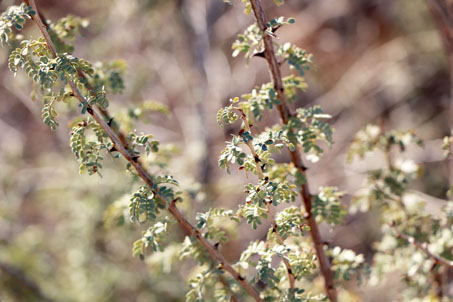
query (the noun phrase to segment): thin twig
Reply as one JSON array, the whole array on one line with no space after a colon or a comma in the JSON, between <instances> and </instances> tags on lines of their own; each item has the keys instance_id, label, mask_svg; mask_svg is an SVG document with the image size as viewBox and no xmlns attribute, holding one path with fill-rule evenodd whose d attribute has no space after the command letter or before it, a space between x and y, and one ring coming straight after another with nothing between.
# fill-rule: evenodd
<instances>
[{"instance_id":1,"label":"thin twig","mask_svg":"<svg viewBox=\"0 0 453 302\"><path fill-rule=\"evenodd\" d=\"M246 291L258 302L263 302L257 290L250 285L243 276L240 275L234 268L212 244L208 242L206 238L191 224L182 215L176 206L176 202L172 202L168 208L169 211L186 231L196 237L203 246L205 247L213 261L219 263L222 269L230 273L234 279L243 286ZM134 168L139 176L145 183L151 187L153 187L154 183L151 177L138 159L130 154L126 147L118 137L113 129L107 124L96 110L100 110L95 106L88 106L87 112L91 115L107 134L114 144L115 148ZM33 19L38 26L46 41L49 48L54 56L56 58L57 52L44 25L38 13L33 16ZM71 81L68 82L74 94L81 103L85 102L85 98L75 84ZM36 5L34 0L24 0L29 5L31 5L34 11L38 12Z\"/></svg>"},{"instance_id":2,"label":"thin twig","mask_svg":"<svg viewBox=\"0 0 453 302\"><path fill-rule=\"evenodd\" d=\"M272 207L272 201L268 201L270 202L266 202L269 220L270 220L272 227L278 243L281 245L285 244L283 239L278 232L278 226L276 221L274 215ZM264 181L264 177L259 158L254 149L252 141L248 139L247 144L249 148L254 159L258 177L260 181ZM295 277L290 264L286 258L282 258L287 271L290 289L295 289ZM251 129L247 117L244 112L240 108L239 110L244 124L245 130L252 134Z\"/></svg>"},{"instance_id":3,"label":"thin twig","mask_svg":"<svg viewBox=\"0 0 453 302\"><path fill-rule=\"evenodd\" d=\"M392 226L396 233L396 236L406 241L417 248L424 252L427 255L438 263L443 265L449 268L453 268L453 261L450 261L440 256L433 253L429 250L428 245L427 243L421 243L416 241L416 239L400 232L395 225L392 225Z\"/></svg>"},{"instance_id":4,"label":"thin twig","mask_svg":"<svg viewBox=\"0 0 453 302\"><path fill-rule=\"evenodd\" d=\"M264 51L264 56L267 62L274 87L277 92L281 104L277 106L282 121L285 125L289 122L290 112L286 102L283 83L280 69L273 47L272 36L265 34L267 28L266 24L267 22L265 14L260 1L258 0L250 0L253 12L258 25L263 33ZM309 190L308 179L301 187L301 196L306 212L306 218L310 228L310 232L315 248L320 267L321 274L323 275L326 292L331 302L337 302L337 292L334 286L334 277L330 267L330 263L324 250L324 244L320 234L319 228L317 223L311 212L312 206L312 196ZM293 151L289 150L292 161L297 169L306 177L306 168L302 161L299 149L297 148Z\"/></svg>"}]
</instances>

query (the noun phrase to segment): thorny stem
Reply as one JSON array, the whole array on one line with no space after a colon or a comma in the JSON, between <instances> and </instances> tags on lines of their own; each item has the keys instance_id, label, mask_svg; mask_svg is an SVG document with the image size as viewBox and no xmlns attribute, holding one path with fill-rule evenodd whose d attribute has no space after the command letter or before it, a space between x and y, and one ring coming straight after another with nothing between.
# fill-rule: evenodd
<instances>
[{"instance_id":1,"label":"thorny stem","mask_svg":"<svg viewBox=\"0 0 453 302\"><path fill-rule=\"evenodd\" d=\"M267 20L260 0L250 0L253 12L258 25L263 33L264 51L264 56L268 64L269 69L274 87L277 92L281 104L277 106L283 124L287 125L291 114L288 107L286 101L280 67L273 48L272 36L265 34ZM310 230L311 237L313 241L320 266L320 271L323 276L326 292L331 302L337 302L337 292L334 286L334 277L331 270L331 266L323 247L324 243L321 237L318 225L311 212L312 206L312 195L310 194L308 180L301 187L301 196L306 212L306 217ZM289 150L292 161L296 168L306 177L306 168L302 161L299 149L297 148L293 151Z\"/></svg>"},{"instance_id":2,"label":"thorny stem","mask_svg":"<svg viewBox=\"0 0 453 302\"><path fill-rule=\"evenodd\" d=\"M272 201L266 203L266 205L270 222L271 222L272 228L277 240L280 245L284 245L284 241L278 232L278 226L276 221L274 215L272 207ZM248 139L247 145L249 148L254 159L258 177L260 181L264 181L264 177L259 158L254 149L252 141ZM295 277L290 264L286 258L282 258L287 271L290 287L291 291L295 286ZM242 109L238 109L241 115L241 119L243 120L245 130L251 133L251 128L246 116Z\"/></svg>"},{"instance_id":3,"label":"thorny stem","mask_svg":"<svg viewBox=\"0 0 453 302\"><path fill-rule=\"evenodd\" d=\"M46 31L42 33L46 41L47 45L52 45L49 48L54 56L56 56L56 49L51 41L51 39L48 33L48 25L42 12L37 12L37 15L40 17L35 19L35 22L40 22L40 27L41 29L41 25ZM116 133L118 136L123 145L127 148L128 144L125 136L122 132L118 130ZM100 112L106 120L112 120L111 116L106 108L98 108ZM86 80L87 78L85 74L81 70L77 70L78 76ZM24 2L28 5L30 5L30 2L28 0L24 0ZM94 88L92 87L87 88L93 93ZM35 7L36 9L36 4Z\"/></svg>"},{"instance_id":4,"label":"thorny stem","mask_svg":"<svg viewBox=\"0 0 453 302\"><path fill-rule=\"evenodd\" d=\"M218 262L221 268L231 274L234 279L243 286L244 289L258 302L264 302L257 290L248 283L244 277L240 275L218 250L218 249L208 242L206 238L182 215L176 206L176 202L174 200L168 207L169 211L175 218L188 234L194 235L206 249L214 262ZM139 160L131 155L121 140L116 134L114 130L107 124L96 110L101 110L96 106L88 106L87 112L96 120L113 142L116 150L133 166L139 176L148 186L153 187L154 183L151 176L145 169ZM37 14L33 15L33 19L39 28L45 39L50 50L55 58L57 53L44 24L39 16L38 10L34 0L23 0L28 5L30 5ZM85 101L84 96L73 82L69 80L69 84L76 98L81 102Z\"/></svg>"}]
</instances>

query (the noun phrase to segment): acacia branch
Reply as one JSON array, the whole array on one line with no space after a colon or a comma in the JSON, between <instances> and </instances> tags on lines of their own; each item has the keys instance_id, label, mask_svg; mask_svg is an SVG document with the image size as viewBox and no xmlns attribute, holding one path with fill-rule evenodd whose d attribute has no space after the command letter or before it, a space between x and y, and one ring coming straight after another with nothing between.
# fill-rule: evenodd
<instances>
[{"instance_id":1,"label":"acacia branch","mask_svg":"<svg viewBox=\"0 0 453 302\"><path fill-rule=\"evenodd\" d=\"M175 200L168 207L169 212L173 215L186 232L196 237L205 248L214 262L218 262L223 270L229 272L236 281L241 284L246 291L258 302L263 302L257 290L250 285L243 276L241 276L216 248L201 234L199 230L194 227L180 212L176 206ZM101 110L96 106L87 105L87 111L103 129L112 141L116 150L133 166L139 176L148 186L153 187L154 183L152 177L145 169L137 157L132 156L110 125L106 122L96 110ZM48 46L54 57L57 55L55 47L47 31L46 27L39 16L38 10L34 0L23 0L26 4L31 6L36 13L33 17L33 19L46 40ZM68 81L74 95L81 103L87 102L81 92L72 81Z\"/></svg>"},{"instance_id":2,"label":"acacia branch","mask_svg":"<svg viewBox=\"0 0 453 302\"><path fill-rule=\"evenodd\" d=\"M317 223L311 212L312 206L312 195L310 194L308 182L306 175L306 168L302 161L299 149L297 147L294 151L289 150L292 161L295 166L305 177L306 181L301 187L301 197L307 214L306 217L310 230L311 237L313 241L320 266L320 271L323 276L326 292L331 302L337 302L337 292L334 286L334 277L331 270L331 266L323 247L324 246ZM286 102L286 98L284 92L284 87L280 67L274 51L272 37L266 33L267 25L266 27L267 20L263 9L260 0L249 0L257 23L260 29L263 33L264 53L264 58L266 59L274 87L282 104L277 106L283 124L287 125L291 114Z\"/></svg>"},{"instance_id":3,"label":"acacia branch","mask_svg":"<svg viewBox=\"0 0 453 302\"><path fill-rule=\"evenodd\" d=\"M406 241L418 249L422 251L436 262L447 267L451 269L453 268L453 261L450 261L440 256L433 253L429 250L428 245L427 243L423 243L417 242L418 241L414 238L400 232L395 225L392 225L392 226L396 233L396 236Z\"/></svg>"},{"instance_id":4,"label":"acacia branch","mask_svg":"<svg viewBox=\"0 0 453 302\"><path fill-rule=\"evenodd\" d=\"M40 29L42 28L46 31L41 31L45 39L47 44L53 55L55 57L57 52L55 47L48 33L48 25L44 16L41 11L37 11L36 5L33 0L31 3L29 0L24 0L25 3L33 8L37 13L37 17L33 16L34 21L37 23ZM106 108L98 108L98 109L103 116L105 120L111 121L113 119ZM119 130L115 132L123 145L127 148L128 144L125 135ZM87 77L82 70L77 70L78 76L83 79L87 80ZM88 89L90 92L94 94L94 88L87 81Z\"/></svg>"},{"instance_id":5,"label":"acacia branch","mask_svg":"<svg viewBox=\"0 0 453 302\"><path fill-rule=\"evenodd\" d=\"M265 202L267 208L269 220L270 220L273 232L275 234L277 241L280 245L284 245L284 241L278 232L278 226L276 221L274 215L272 207L272 201L268 201L270 202ZM263 181L264 179L263 171L261 167L260 160L254 148L251 140L248 140L246 144L247 144L254 159L258 177L260 181ZM287 271L290 289L294 289L295 285L295 277L290 264L288 260L283 257L282 259ZM245 130L251 133L251 128L246 116L242 109L237 109L239 110L244 124Z\"/></svg>"}]
</instances>

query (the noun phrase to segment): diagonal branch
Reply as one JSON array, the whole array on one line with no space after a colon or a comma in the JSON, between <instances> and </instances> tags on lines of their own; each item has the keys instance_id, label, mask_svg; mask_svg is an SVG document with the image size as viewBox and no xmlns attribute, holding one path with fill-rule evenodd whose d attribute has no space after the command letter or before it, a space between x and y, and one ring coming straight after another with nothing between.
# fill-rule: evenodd
<instances>
[{"instance_id":1,"label":"diagonal branch","mask_svg":"<svg viewBox=\"0 0 453 302\"><path fill-rule=\"evenodd\" d=\"M258 302L263 302L257 290L250 285L243 276L241 276L227 260L223 256L216 247L209 243L205 237L182 215L176 206L175 200L168 207L169 212L173 215L186 232L196 237L209 253L212 260L219 263L222 269L230 273L234 279L243 286L244 289ZM101 110L96 106L88 106L87 112L91 115L107 134L114 144L116 150L132 165L142 180L151 187L155 185L151 176L145 169L139 160L130 154L126 147L112 128L101 116L96 110ZM45 39L54 57L57 55L55 47L51 40L46 28L41 19L34 0L24 0L26 4L32 6L33 10L37 12L33 17L33 19L39 28ZM76 98L82 103L85 99L81 92L73 82L69 81L69 84Z\"/></svg>"},{"instance_id":2,"label":"diagonal branch","mask_svg":"<svg viewBox=\"0 0 453 302\"><path fill-rule=\"evenodd\" d=\"M49 48L55 57L57 52L48 32L48 25L44 16L42 12L38 11L34 1L24 0L27 5L32 6L35 11L37 11L37 17L33 16L34 21L38 24L39 28L46 29L43 31L42 29L41 31L44 37ZM116 133L118 137L124 146L127 147L128 143L127 144L126 136L119 129ZM111 116L106 108L98 108L105 120L112 120ZM85 74L81 70L77 70L78 76L86 80L87 78ZM93 93L94 88L92 87L87 88Z\"/></svg>"},{"instance_id":3,"label":"diagonal branch","mask_svg":"<svg viewBox=\"0 0 453 302\"><path fill-rule=\"evenodd\" d=\"M429 250L428 245L427 243L423 243L417 242L415 238L412 237L402 233L395 227L397 226L392 225L392 226L396 233L396 236L406 241L410 244L414 246L422 251L427 255L438 263L447 267L448 268L452 269L453 267L453 261L451 261L433 253Z\"/></svg>"},{"instance_id":4,"label":"diagonal branch","mask_svg":"<svg viewBox=\"0 0 453 302\"><path fill-rule=\"evenodd\" d=\"M331 266L323 247L323 241L321 237L318 225L311 213L312 205L312 195L310 194L308 180L301 186L301 197L307 213L307 220L310 227L310 232L315 248L320 267L321 272L323 276L327 294L331 302L337 302L337 292L334 286L334 277L330 266ZM264 46L264 56L267 62L274 88L277 92L281 104L277 106L282 122L286 125L289 121L291 114L286 102L281 72L273 47L272 37L268 34L264 34L263 38ZM253 12L257 23L262 32L265 33L267 26L266 27L267 20L260 0L250 0ZM306 177L306 168L302 161L299 149L297 148L293 151L289 150L292 161L298 170Z\"/></svg>"}]
</instances>

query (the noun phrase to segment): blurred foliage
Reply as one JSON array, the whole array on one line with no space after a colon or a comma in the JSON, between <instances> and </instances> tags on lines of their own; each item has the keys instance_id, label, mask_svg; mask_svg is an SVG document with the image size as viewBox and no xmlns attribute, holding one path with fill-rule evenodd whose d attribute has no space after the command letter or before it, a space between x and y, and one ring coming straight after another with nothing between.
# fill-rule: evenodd
<instances>
[{"instance_id":1,"label":"blurred foliage","mask_svg":"<svg viewBox=\"0 0 453 302\"><path fill-rule=\"evenodd\" d=\"M334 239L328 250L342 287L341 301L382 301L435 299L430 274L440 268L396 235L390 224L397 220L403 233L429 244L430 250L451 260L451 205L447 203L442 215L427 214L425 209L438 208L439 200L430 196L424 206L416 192L422 191L444 199L447 173L440 151L439 138L450 134L446 126L448 79L441 47L423 0L373 1L286 1L286 6L265 5L269 16L292 15L294 19L274 19L268 33L293 43L279 46L278 56L299 74L284 78L285 92L295 109L304 105L321 105L337 130L333 133L325 121L328 116L313 109L300 109L292 123L314 125L310 132L292 134L281 128L266 128L275 121L264 113L279 104L271 84L255 87L257 81L268 82L266 69L260 65L261 39L253 25L231 45L252 19L242 16L243 5L237 1L234 7L208 1L98 1L38 1L48 21L73 14L54 23L49 21L51 37L63 55L53 60L38 59L47 51L40 40L18 44L18 40L38 35L26 18L33 13L24 5L8 11L0 20L0 39L17 49L8 66L14 71L21 66L36 83L50 86L60 80L75 79L73 66L83 69L89 78L77 84L83 90L94 87L89 103L111 108L115 114L111 124L123 127L137 152L150 151L146 161L150 169L177 176L184 196L199 202L181 204L191 218L201 209L196 225L221 244L228 259L238 259L237 268L251 277L250 266L258 267L255 282L275 285L287 276L281 258L286 257L295 268L301 287L314 284L313 294L301 290L283 291L271 286L265 290L269 298L285 301L318 301L322 299L320 278L307 278L315 269L313 256L303 239L309 227L297 228L305 218L291 206L275 215L282 238L295 237L292 253L280 245L266 246L256 239L272 236L265 225L252 230L243 224L237 229L237 216L230 210L208 210L212 207L233 208L248 195L258 209L241 209L252 224L263 216L258 205L289 182L299 185L305 181L287 161L288 155L281 148L304 142L315 166L311 186L326 186L316 195L315 212L319 220L344 225L324 237ZM73 118L88 107L78 107L69 91L59 86L44 98L44 106L29 102L29 95L42 100L40 89L30 90L22 71L13 80L3 63L0 92L0 301L197 301L202 292L208 301L230 301L233 292L243 293L231 279L221 280L200 246L183 234L164 216L150 224L130 224L129 200L132 191L142 192L133 181L122 176L127 165L112 154L108 143L100 150L104 134L88 131L90 140L73 143L81 163L80 170L95 174L102 167L102 176L77 175L66 129L79 131L92 121ZM256 163L238 145L250 140L250 133L237 134L238 125L226 125L223 131L216 130L215 112L223 106L219 121L229 124L237 119L224 102L234 95L243 95L238 105L263 135L252 137L253 144L265 166L270 182L251 185ZM426 149L415 152L408 141L419 143L413 132L384 131L379 126L369 126L353 139L350 157L363 157L361 169L343 168L344 151L354 132L369 122L376 122L380 115L387 128L413 128L424 138ZM226 136L231 142L223 162L238 163L241 170L232 169L228 179L214 167ZM359 193L352 201L352 216L346 216L338 199L340 191L354 192L366 177L365 196ZM152 215L156 199L139 194L134 216ZM371 283L360 289L347 280L369 275L366 264L373 258L377 265L371 272ZM425 164L423 170L413 161L392 158L398 151L406 151ZM391 148L393 170L376 153ZM316 54L316 72L300 77L312 66L310 53ZM113 59L106 63L88 63L78 57ZM229 58L243 52L251 63L246 70L241 59ZM445 294L451 295L451 275L445 274ZM131 248L137 256L153 251L143 262L132 256ZM0 8L4 11L14 1L1 1ZM56 136L41 125L36 116L56 132ZM10 53L0 50L1 63ZM189 254L206 265L196 266ZM331 151L321 145L337 142ZM108 104L105 93L116 94ZM249 179L242 178L243 169L250 172ZM382 229L374 219L388 223ZM237 189L247 185L246 194ZM7 20L8 14L21 17ZM162 231L171 237L162 240ZM169 193L164 187L161 192L164 197ZM387 281L388 289L378 288ZM235 232L244 240L235 240ZM231 284L230 292L223 282ZM238 253L251 243L244 253Z\"/></svg>"}]
</instances>

